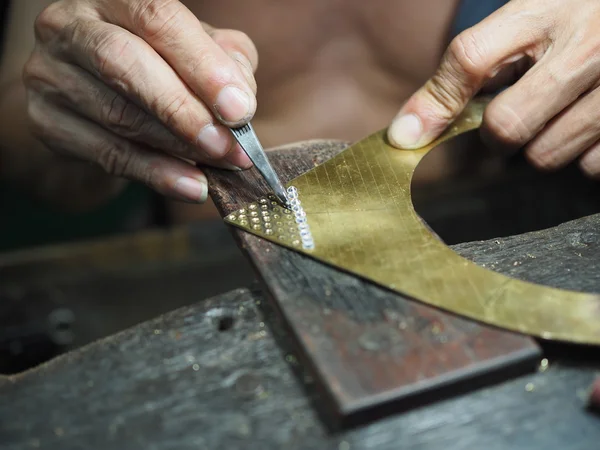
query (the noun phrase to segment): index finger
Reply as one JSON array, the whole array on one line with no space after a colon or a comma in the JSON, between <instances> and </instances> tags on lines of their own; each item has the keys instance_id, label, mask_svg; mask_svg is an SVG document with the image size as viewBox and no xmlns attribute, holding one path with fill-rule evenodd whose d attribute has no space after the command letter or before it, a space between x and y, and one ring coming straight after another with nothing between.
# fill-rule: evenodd
<instances>
[{"instance_id":1,"label":"index finger","mask_svg":"<svg viewBox=\"0 0 600 450\"><path fill-rule=\"evenodd\" d=\"M177 73L190 88L210 108L221 121L228 125L240 125L248 121L253 115L256 109L256 99L252 89L238 66L208 34L197 17L178 0L104 0L104 13L109 21L126 29L146 41Z\"/></svg>"},{"instance_id":2,"label":"index finger","mask_svg":"<svg viewBox=\"0 0 600 450\"><path fill-rule=\"evenodd\" d=\"M463 32L454 39L444 54L436 72L406 103L393 121L388 130L388 137L391 143L399 148L412 149L419 148L430 143L442 133L460 114L468 103L479 91L487 80L494 77L503 68L538 50L537 46L545 31L532 23L535 12L526 15L522 14L512 5L508 4L475 26Z\"/></svg>"}]
</instances>

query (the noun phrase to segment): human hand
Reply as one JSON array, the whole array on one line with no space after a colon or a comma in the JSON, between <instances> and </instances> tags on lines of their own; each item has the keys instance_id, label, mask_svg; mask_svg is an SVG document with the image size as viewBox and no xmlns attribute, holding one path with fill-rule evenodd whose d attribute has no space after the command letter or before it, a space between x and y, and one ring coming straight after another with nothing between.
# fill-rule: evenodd
<instances>
[{"instance_id":1,"label":"human hand","mask_svg":"<svg viewBox=\"0 0 600 450\"><path fill-rule=\"evenodd\" d=\"M142 182L164 195L191 202L204 202L207 197L207 180L203 173L189 162L198 162L226 168L247 168L252 165L225 125L241 125L251 118L256 108L254 71L258 60L256 49L250 39L240 31L215 29L201 22L178 0L59 0L40 13L35 25L36 47L24 69L23 78L27 90L29 115L35 135L54 152L98 164L110 174Z\"/></svg>"},{"instance_id":2,"label":"human hand","mask_svg":"<svg viewBox=\"0 0 600 450\"><path fill-rule=\"evenodd\" d=\"M600 3L596 0L513 0L505 6L474 27L462 33L450 44L435 75L407 101L389 128L388 136L392 144L401 148L414 149L430 143L458 116L470 99L483 88L510 80L519 79L516 83L495 97L485 111L482 127L482 137L495 146L525 149L525 154L532 164L541 169L557 169L577 160L584 173L591 177L600 178L600 43Z\"/></svg>"}]
</instances>

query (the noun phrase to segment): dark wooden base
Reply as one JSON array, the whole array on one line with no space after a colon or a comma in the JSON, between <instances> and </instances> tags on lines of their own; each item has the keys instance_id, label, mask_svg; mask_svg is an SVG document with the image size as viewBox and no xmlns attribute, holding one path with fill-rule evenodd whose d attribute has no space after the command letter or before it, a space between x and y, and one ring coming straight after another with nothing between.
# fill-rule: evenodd
<instances>
[{"instance_id":1,"label":"dark wooden base","mask_svg":"<svg viewBox=\"0 0 600 450\"><path fill-rule=\"evenodd\" d=\"M298 353L304 364L311 368L326 401L322 403L341 425L353 425L469 390L533 370L539 361L541 351L531 339L464 320L378 287L297 253L236 229L233 233L255 268L274 307L295 340ZM212 198L222 214L226 215L267 192L255 169L241 173L207 169ZM285 183L339 152L346 146L342 143L322 141L296 145L270 152L271 162Z\"/></svg>"},{"instance_id":2,"label":"dark wooden base","mask_svg":"<svg viewBox=\"0 0 600 450\"><path fill-rule=\"evenodd\" d=\"M33 370L8 378L0 377L0 450L149 450L249 450L306 450L463 450L468 449L587 450L596 448L600 435L600 420L584 409L587 389L594 377L594 369L560 364L552 361L547 371L539 372L386 418L378 422L341 432L331 432L315 412L313 382L291 355L282 352L274 339L273 317L263 312L264 299L245 290L237 290L172 312L58 358ZM157 268L150 274L169 283L181 278ZM141 283L140 270L137 280L131 279L130 289L115 293L115 299L125 298ZM98 273L93 279L109 281L110 277ZM83 287L90 279L80 281Z\"/></svg>"},{"instance_id":3,"label":"dark wooden base","mask_svg":"<svg viewBox=\"0 0 600 450\"><path fill-rule=\"evenodd\" d=\"M207 272L206 251L210 249L198 223L188 227L167 232L144 233L114 241L63 246L31 252L18 258L0 257L2 280L27 296L33 291L61 292L67 304L126 305L121 311L124 316L133 297L143 309L160 302L172 311L173 305L192 304L78 349L24 373L0 379L0 450L11 450L149 450L248 450L305 450L463 450L468 449L587 450L597 448L600 437L600 417L586 409L591 385L600 370L599 349L558 345L544 345L548 368L386 418L370 424L334 433L326 426L313 406L324 403L314 387L316 379L287 350L296 341L271 313L268 301L243 289L206 300L198 295L199 285ZM515 277L566 288L600 292L600 214L540 232L453 247L460 255ZM228 274L238 269L222 260L220 271ZM82 326L94 327L93 321Z\"/></svg>"}]
</instances>

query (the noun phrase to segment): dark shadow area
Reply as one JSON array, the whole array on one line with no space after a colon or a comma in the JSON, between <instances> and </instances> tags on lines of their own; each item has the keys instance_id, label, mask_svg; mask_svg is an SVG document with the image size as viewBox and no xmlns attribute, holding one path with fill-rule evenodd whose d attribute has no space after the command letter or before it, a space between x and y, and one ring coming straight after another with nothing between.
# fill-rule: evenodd
<instances>
[{"instance_id":1,"label":"dark shadow area","mask_svg":"<svg viewBox=\"0 0 600 450\"><path fill-rule=\"evenodd\" d=\"M593 367L597 370L600 369L600 348L595 346L580 345L553 341L542 341L538 340L538 344L542 347L545 357L551 362L559 359L562 366L579 367Z\"/></svg>"},{"instance_id":2,"label":"dark shadow area","mask_svg":"<svg viewBox=\"0 0 600 450\"><path fill-rule=\"evenodd\" d=\"M226 331L230 330L233 326L234 322L234 318L231 316L225 316L221 318L220 319L218 325L218 330L221 331Z\"/></svg>"},{"instance_id":3,"label":"dark shadow area","mask_svg":"<svg viewBox=\"0 0 600 450\"><path fill-rule=\"evenodd\" d=\"M450 177L426 184L413 183L412 196L415 210L440 237L448 245L515 235L548 228L582 217L600 212L600 183L584 177L575 164L555 173L544 173L530 166L521 152L511 157L503 157L494 168L481 164L489 153L479 142L473 151L463 151L454 147L437 148L424 158L415 173L415 178L426 171L438 152L448 152L446 159L454 164L453 173ZM472 142L477 136L472 133L468 138Z\"/></svg>"},{"instance_id":4,"label":"dark shadow area","mask_svg":"<svg viewBox=\"0 0 600 450\"><path fill-rule=\"evenodd\" d=\"M70 351L181 307L193 304L242 286L248 286L254 282L254 272L231 237L230 230L219 220L193 225L188 236L190 249L183 258L157 264L148 257L159 249L148 242L141 253L128 255L131 265L122 268L121 260L126 257L113 241L107 240L102 248L94 250L87 247L83 254L68 252L66 246L57 248L64 253L61 260L65 265L35 261L1 268L3 276L0 286L0 374L14 374L43 363L66 351ZM215 328L224 333L235 328L234 317L229 311L215 318ZM114 259L115 265L96 265L98 251L103 252L102 258Z\"/></svg>"}]
</instances>

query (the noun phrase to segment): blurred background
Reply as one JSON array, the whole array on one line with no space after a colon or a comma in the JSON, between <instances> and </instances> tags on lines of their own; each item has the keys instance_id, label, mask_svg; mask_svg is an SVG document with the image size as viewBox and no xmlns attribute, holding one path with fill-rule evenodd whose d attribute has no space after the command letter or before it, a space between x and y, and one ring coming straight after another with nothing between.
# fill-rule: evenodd
<instances>
[{"instance_id":1,"label":"blurred background","mask_svg":"<svg viewBox=\"0 0 600 450\"><path fill-rule=\"evenodd\" d=\"M0 374L16 373L41 363L59 354L175 309L236 288L254 284L255 276L212 204L184 205L167 201L143 186L132 184L114 201L94 211L82 214L66 213L37 202L14 186L0 180ZM600 186L582 177L575 167L553 174L544 174L531 169L520 154L504 158L499 169L470 164L470 157L458 153L449 158L456 165L451 176L415 185L412 193L416 210L446 243L451 244L517 234L545 228L600 211ZM429 154L417 171L431 171L431 160L436 157ZM9 1L0 0L0 20L3 25ZM442 148L433 152L452 152L452 148Z\"/></svg>"}]
</instances>

